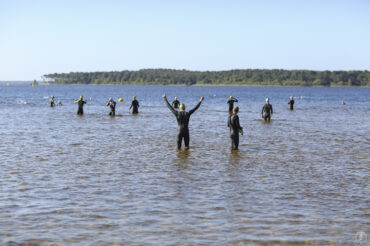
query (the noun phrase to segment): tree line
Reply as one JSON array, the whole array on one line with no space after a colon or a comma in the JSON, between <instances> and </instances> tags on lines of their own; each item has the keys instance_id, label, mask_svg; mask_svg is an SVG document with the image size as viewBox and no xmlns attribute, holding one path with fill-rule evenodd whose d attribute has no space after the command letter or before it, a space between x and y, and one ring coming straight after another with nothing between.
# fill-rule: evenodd
<instances>
[{"instance_id":1,"label":"tree line","mask_svg":"<svg viewBox=\"0 0 370 246\"><path fill-rule=\"evenodd\" d=\"M133 71L126 70L122 71L100 72L81 72L59 73L48 74L44 75L44 79L59 84L123 84L146 85L267 85L290 86L370 86L370 71L324 71L302 70L264 69L239 69L224 71L197 71L166 69L141 69L143 70Z\"/></svg>"}]
</instances>

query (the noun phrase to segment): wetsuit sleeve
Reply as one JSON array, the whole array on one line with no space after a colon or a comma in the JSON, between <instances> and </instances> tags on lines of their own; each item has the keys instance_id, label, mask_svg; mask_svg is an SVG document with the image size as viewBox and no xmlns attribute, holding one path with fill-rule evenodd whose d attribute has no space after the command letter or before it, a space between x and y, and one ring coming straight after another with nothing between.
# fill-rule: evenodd
<instances>
[{"instance_id":1,"label":"wetsuit sleeve","mask_svg":"<svg viewBox=\"0 0 370 246\"><path fill-rule=\"evenodd\" d=\"M273 114L273 108L271 104L271 114Z\"/></svg>"},{"instance_id":2,"label":"wetsuit sleeve","mask_svg":"<svg viewBox=\"0 0 370 246\"><path fill-rule=\"evenodd\" d=\"M193 113L200 107L201 103L200 100L199 102L194 108L189 111L189 115L191 115Z\"/></svg>"},{"instance_id":3,"label":"wetsuit sleeve","mask_svg":"<svg viewBox=\"0 0 370 246\"><path fill-rule=\"evenodd\" d=\"M177 111L171 106L166 98L165 97L165 101L167 106L174 115L177 116Z\"/></svg>"},{"instance_id":4,"label":"wetsuit sleeve","mask_svg":"<svg viewBox=\"0 0 370 246\"><path fill-rule=\"evenodd\" d=\"M234 99L234 102L238 102L238 100L236 99Z\"/></svg>"},{"instance_id":5,"label":"wetsuit sleeve","mask_svg":"<svg viewBox=\"0 0 370 246\"><path fill-rule=\"evenodd\" d=\"M132 102L129 109L130 111L133 106Z\"/></svg>"},{"instance_id":6,"label":"wetsuit sleeve","mask_svg":"<svg viewBox=\"0 0 370 246\"><path fill-rule=\"evenodd\" d=\"M236 114L235 121L235 122L237 129L238 129L242 128L240 126L239 119L239 118Z\"/></svg>"},{"instance_id":7,"label":"wetsuit sleeve","mask_svg":"<svg viewBox=\"0 0 370 246\"><path fill-rule=\"evenodd\" d=\"M263 114L264 108L264 107L263 105L261 112L261 114Z\"/></svg>"}]
</instances>

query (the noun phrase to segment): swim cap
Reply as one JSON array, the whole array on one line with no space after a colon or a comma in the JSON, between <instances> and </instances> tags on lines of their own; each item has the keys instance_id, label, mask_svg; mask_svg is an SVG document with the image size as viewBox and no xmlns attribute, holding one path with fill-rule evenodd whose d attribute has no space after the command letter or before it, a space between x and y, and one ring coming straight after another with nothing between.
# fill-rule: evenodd
<instances>
[{"instance_id":1,"label":"swim cap","mask_svg":"<svg viewBox=\"0 0 370 246\"><path fill-rule=\"evenodd\" d=\"M54 96L51 96L51 98L54 98Z\"/></svg>"},{"instance_id":2,"label":"swim cap","mask_svg":"<svg viewBox=\"0 0 370 246\"><path fill-rule=\"evenodd\" d=\"M179 106L180 110L185 110L185 105L184 104L180 104L180 108Z\"/></svg>"},{"instance_id":3,"label":"swim cap","mask_svg":"<svg viewBox=\"0 0 370 246\"><path fill-rule=\"evenodd\" d=\"M80 99L83 99L83 96L81 94Z\"/></svg>"},{"instance_id":4,"label":"swim cap","mask_svg":"<svg viewBox=\"0 0 370 246\"><path fill-rule=\"evenodd\" d=\"M265 101L268 102L269 102L269 98L266 98Z\"/></svg>"},{"instance_id":5,"label":"swim cap","mask_svg":"<svg viewBox=\"0 0 370 246\"><path fill-rule=\"evenodd\" d=\"M136 96L133 96L133 100L137 99L136 98Z\"/></svg>"},{"instance_id":6,"label":"swim cap","mask_svg":"<svg viewBox=\"0 0 370 246\"><path fill-rule=\"evenodd\" d=\"M177 97L173 98L176 100L177 100Z\"/></svg>"},{"instance_id":7,"label":"swim cap","mask_svg":"<svg viewBox=\"0 0 370 246\"><path fill-rule=\"evenodd\" d=\"M110 101L114 100L110 97L109 100Z\"/></svg>"},{"instance_id":8,"label":"swim cap","mask_svg":"<svg viewBox=\"0 0 370 246\"><path fill-rule=\"evenodd\" d=\"M290 96L290 99L293 99L293 96Z\"/></svg>"},{"instance_id":9,"label":"swim cap","mask_svg":"<svg viewBox=\"0 0 370 246\"><path fill-rule=\"evenodd\" d=\"M229 99L232 99L234 97L230 96Z\"/></svg>"}]
</instances>

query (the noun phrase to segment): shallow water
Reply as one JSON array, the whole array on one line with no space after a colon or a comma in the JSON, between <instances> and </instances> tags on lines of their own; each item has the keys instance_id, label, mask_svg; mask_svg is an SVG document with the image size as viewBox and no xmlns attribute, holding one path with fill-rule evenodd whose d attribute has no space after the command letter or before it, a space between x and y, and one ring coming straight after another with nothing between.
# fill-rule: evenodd
<instances>
[{"instance_id":1,"label":"shallow water","mask_svg":"<svg viewBox=\"0 0 370 246\"><path fill-rule=\"evenodd\" d=\"M0 244L12 244L109 245L113 244L166 245L356 245L365 241L358 233L369 236L370 110L370 88L241 87L83 86L40 86L34 87L20 86L0 86ZM170 100L176 95L190 110L203 95L206 99L199 110L192 115L190 125L190 151L176 151L176 121L160 97L165 91ZM245 133L240 139L240 151L231 152L227 125L227 98L231 95L239 99L239 117ZM275 112L270 123L264 123L259 115L266 96L270 97ZM109 97L123 97L125 101L117 104L117 117L109 117L106 102ZM72 101L83 94L87 101L84 117L76 116L77 107ZM134 94L140 102L139 115L133 116L128 113L130 99ZM47 104L51 94L63 103L62 107L49 108ZM288 99L292 94L295 98L295 111L288 110ZM347 105L340 105L343 99Z\"/></svg>"}]
</instances>

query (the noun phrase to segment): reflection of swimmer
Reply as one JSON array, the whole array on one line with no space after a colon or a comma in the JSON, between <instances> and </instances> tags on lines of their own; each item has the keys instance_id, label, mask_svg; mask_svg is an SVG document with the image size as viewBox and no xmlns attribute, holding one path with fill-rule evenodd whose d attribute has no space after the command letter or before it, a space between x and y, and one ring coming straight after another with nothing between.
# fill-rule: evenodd
<instances>
[{"instance_id":1,"label":"reflection of swimmer","mask_svg":"<svg viewBox=\"0 0 370 246\"><path fill-rule=\"evenodd\" d=\"M288 103L290 106L290 110L293 110L294 102L294 100L292 96L290 96L290 101Z\"/></svg>"},{"instance_id":2,"label":"reflection of swimmer","mask_svg":"<svg viewBox=\"0 0 370 246\"><path fill-rule=\"evenodd\" d=\"M262 113L262 119L263 117L266 122L266 120L270 121L270 119L273 113L273 109L271 104L269 104L269 98L266 98L266 102L263 107L262 110L261 115Z\"/></svg>"},{"instance_id":3,"label":"reflection of swimmer","mask_svg":"<svg viewBox=\"0 0 370 246\"><path fill-rule=\"evenodd\" d=\"M233 110L234 104L234 102L238 102L238 100L237 99L232 97L233 96L230 96L227 102L229 105L229 112L230 114Z\"/></svg>"},{"instance_id":4,"label":"reflection of swimmer","mask_svg":"<svg viewBox=\"0 0 370 246\"><path fill-rule=\"evenodd\" d=\"M228 121L228 126L230 129L231 147L232 150L236 150L238 149L239 141L239 131L243 136L243 128L240 126L238 114L239 110L240 109L236 106L235 106L231 115L229 116Z\"/></svg>"},{"instance_id":5,"label":"reflection of swimmer","mask_svg":"<svg viewBox=\"0 0 370 246\"><path fill-rule=\"evenodd\" d=\"M110 106L110 111L109 115L114 116L115 116L115 112L116 102L111 98L110 97L106 106Z\"/></svg>"},{"instance_id":6,"label":"reflection of swimmer","mask_svg":"<svg viewBox=\"0 0 370 246\"><path fill-rule=\"evenodd\" d=\"M179 107L180 103L177 98L178 97L175 97L172 103L173 107L173 108L177 109Z\"/></svg>"},{"instance_id":7,"label":"reflection of swimmer","mask_svg":"<svg viewBox=\"0 0 370 246\"><path fill-rule=\"evenodd\" d=\"M51 100L50 98L49 103L50 107L54 107L55 105L54 100L54 96L51 96Z\"/></svg>"},{"instance_id":8,"label":"reflection of swimmer","mask_svg":"<svg viewBox=\"0 0 370 246\"><path fill-rule=\"evenodd\" d=\"M77 103L78 105L78 109L77 114L79 115L83 115L83 107L85 103L86 105L86 101L83 101L83 96L79 96L81 97L79 99L74 101L74 103Z\"/></svg>"},{"instance_id":9,"label":"reflection of swimmer","mask_svg":"<svg viewBox=\"0 0 370 246\"><path fill-rule=\"evenodd\" d=\"M342 100L342 105L343 105L347 104L343 101L345 100Z\"/></svg>"},{"instance_id":10,"label":"reflection of swimmer","mask_svg":"<svg viewBox=\"0 0 370 246\"><path fill-rule=\"evenodd\" d=\"M190 116L199 108L201 104L205 97L201 97L199 102L194 108L189 111L185 111L185 106L184 104L180 104L180 111L175 110L169 103L167 100L165 93L162 97L166 103L167 106L170 110L175 116L177 120L178 125L177 142L177 148L181 150L182 140L184 138L185 148L186 149L190 148L189 147L190 138L189 133L189 129L188 125L189 125Z\"/></svg>"},{"instance_id":11,"label":"reflection of swimmer","mask_svg":"<svg viewBox=\"0 0 370 246\"><path fill-rule=\"evenodd\" d=\"M129 109L130 112L131 108L133 108L132 112L133 114L137 114L138 113L139 103L136 99L136 96L133 96L133 99L131 105Z\"/></svg>"}]
</instances>

